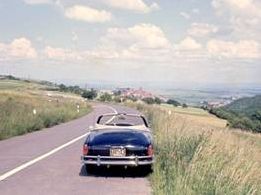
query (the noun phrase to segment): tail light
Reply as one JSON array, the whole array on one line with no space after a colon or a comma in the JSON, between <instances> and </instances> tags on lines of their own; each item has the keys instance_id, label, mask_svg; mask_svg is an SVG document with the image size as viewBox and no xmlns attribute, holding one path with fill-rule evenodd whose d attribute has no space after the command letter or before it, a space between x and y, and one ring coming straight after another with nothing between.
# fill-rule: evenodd
<instances>
[{"instance_id":1,"label":"tail light","mask_svg":"<svg viewBox=\"0 0 261 195\"><path fill-rule=\"evenodd\" d=\"M87 143L86 145L85 143L83 146L83 155L87 155L88 153L88 149L89 151L88 147Z\"/></svg>"},{"instance_id":2,"label":"tail light","mask_svg":"<svg viewBox=\"0 0 261 195\"><path fill-rule=\"evenodd\" d=\"M149 156L153 156L154 152L153 147L152 145L149 145L147 149L147 155Z\"/></svg>"}]
</instances>

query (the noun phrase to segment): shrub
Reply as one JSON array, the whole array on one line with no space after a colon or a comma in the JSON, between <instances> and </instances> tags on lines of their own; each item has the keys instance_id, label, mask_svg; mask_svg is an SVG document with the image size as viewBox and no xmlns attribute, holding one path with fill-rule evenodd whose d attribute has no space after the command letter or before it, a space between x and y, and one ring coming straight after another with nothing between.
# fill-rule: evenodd
<instances>
[{"instance_id":1,"label":"shrub","mask_svg":"<svg viewBox=\"0 0 261 195\"><path fill-rule=\"evenodd\" d=\"M183 108L187 108L188 107L187 104L183 103L182 106Z\"/></svg>"},{"instance_id":2,"label":"shrub","mask_svg":"<svg viewBox=\"0 0 261 195\"><path fill-rule=\"evenodd\" d=\"M97 91L96 91L93 89L89 90L85 90L82 94L82 97L87 99L92 100L96 98L97 96Z\"/></svg>"},{"instance_id":3,"label":"shrub","mask_svg":"<svg viewBox=\"0 0 261 195\"><path fill-rule=\"evenodd\" d=\"M167 102L167 104L170 104L174 106L180 106L181 104L177 101L173 99L169 99Z\"/></svg>"},{"instance_id":4,"label":"shrub","mask_svg":"<svg viewBox=\"0 0 261 195\"><path fill-rule=\"evenodd\" d=\"M112 97L109 93L105 92L107 93L102 94L99 98L100 101L104 102L108 102L112 101Z\"/></svg>"},{"instance_id":5,"label":"shrub","mask_svg":"<svg viewBox=\"0 0 261 195\"><path fill-rule=\"evenodd\" d=\"M154 102L157 104L161 104L162 102L160 98L156 97L155 96Z\"/></svg>"}]
</instances>

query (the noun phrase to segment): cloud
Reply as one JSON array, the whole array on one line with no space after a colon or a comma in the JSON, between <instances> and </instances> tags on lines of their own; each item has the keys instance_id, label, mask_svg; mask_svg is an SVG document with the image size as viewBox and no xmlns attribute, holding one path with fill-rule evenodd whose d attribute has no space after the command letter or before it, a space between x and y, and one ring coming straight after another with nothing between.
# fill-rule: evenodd
<instances>
[{"instance_id":1,"label":"cloud","mask_svg":"<svg viewBox=\"0 0 261 195\"><path fill-rule=\"evenodd\" d=\"M209 35L217 32L218 31L218 27L214 25L205 23L192 23L190 27L187 32L188 35L195 37L205 37Z\"/></svg>"},{"instance_id":2,"label":"cloud","mask_svg":"<svg viewBox=\"0 0 261 195\"><path fill-rule=\"evenodd\" d=\"M177 48L175 49L182 50L197 50L202 48L202 45L192 38L190 37L186 37L185 39L180 42L180 43L175 46Z\"/></svg>"},{"instance_id":3,"label":"cloud","mask_svg":"<svg viewBox=\"0 0 261 195\"><path fill-rule=\"evenodd\" d=\"M79 5L75 5L71 7L65 9L65 16L70 19L78 20L93 23L101 23L110 21L112 17L112 15L111 13L104 10L98 10L87 6Z\"/></svg>"},{"instance_id":4,"label":"cloud","mask_svg":"<svg viewBox=\"0 0 261 195\"><path fill-rule=\"evenodd\" d=\"M180 15L186 19L190 19L191 18L190 14L189 14L185 12L180 12Z\"/></svg>"},{"instance_id":5,"label":"cloud","mask_svg":"<svg viewBox=\"0 0 261 195\"><path fill-rule=\"evenodd\" d=\"M257 39L261 40L260 38L261 28L260 29L261 23L261 1L257 0L212 0L212 5L214 9L215 9L218 16L223 17L227 20L229 24L232 29L232 34L236 37L242 39L249 39L249 37L252 39Z\"/></svg>"},{"instance_id":6,"label":"cloud","mask_svg":"<svg viewBox=\"0 0 261 195\"><path fill-rule=\"evenodd\" d=\"M170 56L169 53L171 49L171 45L169 41L166 37L163 31L157 26L150 24L146 24L142 23L128 28L109 28L104 36L101 37L96 47L90 50L75 51L71 49L55 48L50 46L46 47L44 51L44 55L49 59L62 60L76 60L105 59L109 60L116 59L124 60L129 59L137 60L154 61L159 61L166 60L166 58Z\"/></svg>"},{"instance_id":7,"label":"cloud","mask_svg":"<svg viewBox=\"0 0 261 195\"><path fill-rule=\"evenodd\" d=\"M181 60L188 62L194 62L200 60L205 60L207 57L207 53L205 50L205 49L202 44L196 41L196 40L189 36L186 37L178 43L173 45L173 51L172 56L174 61L178 59Z\"/></svg>"},{"instance_id":8,"label":"cloud","mask_svg":"<svg viewBox=\"0 0 261 195\"><path fill-rule=\"evenodd\" d=\"M136 43L134 45L140 48L147 48L156 49L167 48L171 45L170 44L161 28L152 24L141 24L137 25L133 26L135 27L128 28L127 32L128 32L130 37L136 39Z\"/></svg>"},{"instance_id":9,"label":"cloud","mask_svg":"<svg viewBox=\"0 0 261 195\"><path fill-rule=\"evenodd\" d=\"M0 60L8 60L27 59L33 59L37 57L37 53L35 49L35 48L32 47L31 41L26 38L22 37L20 38L14 39L10 44L0 43Z\"/></svg>"},{"instance_id":10,"label":"cloud","mask_svg":"<svg viewBox=\"0 0 261 195\"><path fill-rule=\"evenodd\" d=\"M81 52L77 52L70 49L59 48L55 48L50 46L46 46L43 52L45 56L49 59L60 60L64 61L69 60L82 60L83 58Z\"/></svg>"},{"instance_id":11,"label":"cloud","mask_svg":"<svg viewBox=\"0 0 261 195\"><path fill-rule=\"evenodd\" d=\"M148 13L155 10L159 9L159 7L157 3L153 2L152 4L148 5L142 0L104 0L105 3L110 6L116 8L126 10L130 10L144 13Z\"/></svg>"},{"instance_id":12,"label":"cloud","mask_svg":"<svg viewBox=\"0 0 261 195\"><path fill-rule=\"evenodd\" d=\"M215 57L235 58L255 59L260 58L260 54L261 52L259 43L253 40L243 40L236 42L227 41L212 39L214 40L210 40L207 44L207 49L210 54Z\"/></svg>"},{"instance_id":13,"label":"cloud","mask_svg":"<svg viewBox=\"0 0 261 195\"><path fill-rule=\"evenodd\" d=\"M110 21L112 18L112 14L109 12L105 10L100 10L90 7L86 5L78 5L78 4L68 7L66 6L66 2L67 1L63 2L59 0L24 0L24 2L31 5L50 4L51 4L60 8L66 17L70 19L88 22L91 23L102 23Z\"/></svg>"},{"instance_id":14,"label":"cloud","mask_svg":"<svg viewBox=\"0 0 261 195\"><path fill-rule=\"evenodd\" d=\"M148 24L142 23L143 24L138 24L132 27L126 28L109 28L106 34L100 40L99 46L95 50L96 53L106 53L107 50L113 53L113 56L120 58L125 58L130 59L128 58L141 59L149 59L164 58L165 53L172 47L169 41L166 37L163 31L159 27L152 24Z\"/></svg>"},{"instance_id":15,"label":"cloud","mask_svg":"<svg viewBox=\"0 0 261 195\"><path fill-rule=\"evenodd\" d=\"M101 44L104 45L109 45L117 48L128 47L126 48L148 49L158 49L167 48L171 45L170 44L164 33L161 29L161 28L152 24L151 24L141 23L143 24L138 24L132 27L126 28L109 28L107 31L106 35L101 38Z\"/></svg>"},{"instance_id":16,"label":"cloud","mask_svg":"<svg viewBox=\"0 0 261 195\"><path fill-rule=\"evenodd\" d=\"M206 45L198 41L189 35L176 44L171 44L164 32L159 26L147 23L141 23L130 27L124 28L114 27L116 28L108 28L106 33L99 40L96 47L88 50L79 50L59 48L48 46L45 49L43 53L49 59L66 61L67 60L78 61L101 60L105 62L113 60L126 62L126 60L137 60L142 63L147 63L151 62L155 63L173 63L176 59L184 60L187 62L194 62L200 60L202 61L212 59L220 58L235 59L256 59L260 58L260 48L258 42L251 40L243 40L236 42L232 42L214 39L207 41ZM198 31L202 36L207 34L211 31L215 32L214 27L207 24L194 24L193 27L205 27L204 30Z\"/></svg>"},{"instance_id":17,"label":"cloud","mask_svg":"<svg viewBox=\"0 0 261 195\"><path fill-rule=\"evenodd\" d=\"M234 14L243 16L260 17L261 17L260 8L261 10L261 5L260 1L256 0L212 0L212 6L219 11L219 13L223 11L227 11L228 10Z\"/></svg>"}]
</instances>

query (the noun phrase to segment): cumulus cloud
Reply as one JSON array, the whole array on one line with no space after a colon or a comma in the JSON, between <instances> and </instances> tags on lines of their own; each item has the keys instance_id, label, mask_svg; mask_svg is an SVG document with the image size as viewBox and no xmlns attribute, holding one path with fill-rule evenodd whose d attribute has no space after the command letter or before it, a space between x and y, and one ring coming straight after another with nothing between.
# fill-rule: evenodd
<instances>
[{"instance_id":1,"label":"cumulus cloud","mask_svg":"<svg viewBox=\"0 0 261 195\"><path fill-rule=\"evenodd\" d=\"M210 40L207 44L207 49L210 54L215 57L235 58L236 58L256 59L261 57L260 54L261 53L259 43L253 40L243 40L236 42L227 41L212 39L214 40Z\"/></svg>"},{"instance_id":2,"label":"cumulus cloud","mask_svg":"<svg viewBox=\"0 0 261 195\"><path fill-rule=\"evenodd\" d=\"M104 2L108 5L115 8L126 10L130 10L139 12L146 13L159 9L159 5L157 3L153 2L152 4L148 5L142 0L105 0Z\"/></svg>"},{"instance_id":3,"label":"cumulus cloud","mask_svg":"<svg viewBox=\"0 0 261 195\"><path fill-rule=\"evenodd\" d=\"M109 28L104 36L101 37L96 47L90 50L77 51L70 49L56 48L49 46L45 48L44 52L45 56L49 59L64 60L86 60L95 58L96 59L135 59L155 61L160 60L165 60L165 57L170 56L169 53L171 49L171 45L169 41L166 37L163 31L157 26L150 24L138 24L128 28Z\"/></svg>"},{"instance_id":4,"label":"cumulus cloud","mask_svg":"<svg viewBox=\"0 0 261 195\"><path fill-rule=\"evenodd\" d=\"M79 5L75 5L71 7L65 9L65 16L70 19L79 20L92 23L101 23L110 21L112 17L112 15L111 13L104 10L98 10L87 6Z\"/></svg>"},{"instance_id":5,"label":"cumulus cloud","mask_svg":"<svg viewBox=\"0 0 261 195\"><path fill-rule=\"evenodd\" d=\"M57 48L49 46L47 46L46 48L45 46L44 52L43 52L45 56L49 59L60 60L64 61L67 60L82 60L83 58L82 54L81 52L77 52L71 49Z\"/></svg>"},{"instance_id":6,"label":"cumulus cloud","mask_svg":"<svg viewBox=\"0 0 261 195\"><path fill-rule=\"evenodd\" d=\"M172 57L173 55L174 60L177 59L183 60L187 62L190 61L195 61L202 60L206 59L207 55L207 54L203 45L191 37L189 36L186 37L178 43L173 45L173 52Z\"/></svg>"},{"instance_id":7,"label":"cumulus cloud","mask_svg":"<svg viewBox=\"0 0 261 195\"><path fill-rule=\"evenodd\" d=\"M187 32L188 35L196 37L204 37L217 32L218 31L218 27L214 25L206 23L192 23L190 27Z\"/></svg>"},{"instance_id":8,"label":"cumulus cloud","mask_svg":"<svg viewBox=\"0 0 261 195\"><path fill-rule=\"evenodd\" d=\"M202 48L202 45L192 38L190 37L186 37L185 39L181 41L177 46L176 44L176 49L181 50L197 50Z\"/></svg>"},{"instance_id":9,"label":"cumulus cloud","mask_svg":"<svg viewBox=\"0 0 261 195\"><path fill-rule=\"evenodd\" d=\"M37 57L37 53L35 49L32 45L30 40L26 39L28 38L21 37L21 38L14 39L10 44L0 43L0 59L3 60L8 60L25 59L33 59Z\"/></svg>"},{"instance_id":10,"label":"cumulus cloud","mask_svg":"<svg viewBox=\"0 0 261 195\"><path fill-rule=\"evenodd\" d=\"M257 0L212 0L212 5L216 11L216 12L219 16L224 17L229 23L233 31L233 35L242 39L249 39L249 37L260 40L260 36L261 30L260 28L261 24L261 1Z\"/></svg>"},{"instance_id":11,"label":"cumulus cloud","mask_svg":"<svg viewBox=\"0 0 261 195\"><path fill-rule=\"evenodd\" d=\"M113 55L123 58L153 58L160 55L170 49L171 45L169 41L166 37L163 31L157 26L150 24L138 24L134 26L127 28L109 28L105 36L101 38L99 46L97 48L96 52L104 52L105 50L109 51L113 51L119 55Z\"/></svg>"},{"instance_id":12,"label":"cumulus cloud","mask_svg":"<svg viewBox=\"0 0 261 195\"><path fill-rule=\"evenodd\" d=\"M127 29L127 33L128 32L130 37L132 37L136 39L136 43L134 44L138 47L143 48L150 48L155 49L166 48L170 46L170 44L161 28L157 26L150 24L140 24L138 25L134 25L136 26Z\"/></svg>"},{"instance_id":13,"label":"cumulus cloud","mask_svg":"<svg viewBox=\"0 0 261 195\"><path fill-rule=\"evenodd\" d=\"M88 50L79 50L59 48L48 46L44 49L44 55L49 59L60 60L64 61L69 60L74 60L87 61L92 59L107 60L138 60L141 62L172 62L176 59L181 59L193 61L194 60L205 60L211 58L220 58L221 57L229 59L234 59L238 58L243 59L256 59L260 58L260 47L257 41L251 40L242 40L237 42L225 41L216 39L212 39L203 44L205 42L199 42L196 38L189 35L179 42L175 44L171 44L164 32L159 26L147 23L141 23L130 27L124 28L114 27L116 28L108 28L106 33L99 40L96 47ZM196 36L201 36L218 31L214 26L207 24L199 24L195 23L191 26L194 27L194 32L189 34L193 35L197 32ZM201 30L195 30L196 27L201 27Z\"/></svg>"},{"instance_id":14,"label":"cumulus cloud","mask_svg":"<svg viewBox=\"0 0 261 195\"><path fill-rule=\"evenodd\" d=\"M213 7L217 9L218 9L219 12L222 12L221 8L224 11L228 10L234 13L234 14L248 16L254 17L253 16L257 17L261 17L260 8L261 10L261 4L259 0L213 0L212 3Z\"/></svg>"}]
</instances>

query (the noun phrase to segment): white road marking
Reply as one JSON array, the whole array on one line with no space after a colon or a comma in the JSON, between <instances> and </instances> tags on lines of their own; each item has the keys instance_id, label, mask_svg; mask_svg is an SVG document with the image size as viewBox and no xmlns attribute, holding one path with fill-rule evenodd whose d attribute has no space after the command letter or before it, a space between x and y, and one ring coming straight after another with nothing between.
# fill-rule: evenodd
<instances>
[{"instance_id":1,"label":"white road marking","mask_svg":"<svg viewBox=\"0 0 261 195\"><path fill-rule=\"evenodd\" d=\"M7 172L0 176L0 181L2 181L11 176L32 165L45 158L55 153L72 144L83 138L89 134L89 132L88 132L62 145L50 151L49 152L42 155L17 167Z\"/></svg>"},{"instance_id":2,"label":"white road marking","mask_svg":"<svg viewBox=\"0 0 261 195\"><path fill-rule=\"evenodd\" d=\"M19 166L1 175L0 176L0 181L2 181L11 176L34 164L40 161L57 152L70 145L87 136L90 132L88 132L84 134L62 145L40 156ZM104 107L107 107L114 111L116 114L117 112L118 111L114 108L110 106L104 105Z\"/></svg>"},{"instance_id":3,"label":"white road marking","mask_svg":"<svg viewBox=\"0 0 261 195\"><path fill-rule=\"evenodd\" d=\"M112 106L104 105L99 105L97 106L93 106L96 107L106 107L110 109L115 113L118 113L118 111L114 108Z\"/></svg>"},{"instance_id":4,"label":"white road marking","mask_svg":"<svg viewBox=\"0 0 261 195\"><path fill-rule=\"evenodd\" d=\"M104 105L102 106L105 107L106 107L110 109L116 114L119 112L114 108L110 106ZM109 120L104 123L107 124L114 120L115 116L113 116L113 117L109 119Z\"/></svg>"},{"instance_id":5,"label":"white road marking","mask_svg":"<svg viewBox=\"0 0 261 195\"><path fill-rule=\"evenodd\" d=\"M118 112L116 109L110 106L105 106L111 109L111 111L112 109L114 113L117 114Z\"/></svg>"}]
</instances>

